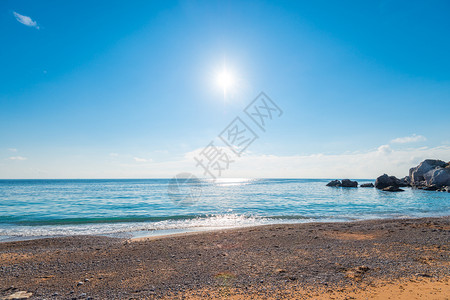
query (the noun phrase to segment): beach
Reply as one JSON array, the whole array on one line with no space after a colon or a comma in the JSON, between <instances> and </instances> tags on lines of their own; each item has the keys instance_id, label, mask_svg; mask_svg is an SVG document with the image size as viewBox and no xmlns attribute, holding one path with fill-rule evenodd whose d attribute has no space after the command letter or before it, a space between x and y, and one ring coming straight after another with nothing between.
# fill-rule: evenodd
<instances>
[{"instance_id":1,"label":"beach","mask_svg":"<svg viewBox=\"0 0 450 300\"><path fill-rule=\"evenodd\" d=\"M125 239L95 236L76 236L0 243L0 298L15 295L37 299L205 299L214 298L245 299L389 299L448 299L450 271L450 216L436 218L373 220L369 221L270 225L146 238Z\"/></svg>"}]
</instances>

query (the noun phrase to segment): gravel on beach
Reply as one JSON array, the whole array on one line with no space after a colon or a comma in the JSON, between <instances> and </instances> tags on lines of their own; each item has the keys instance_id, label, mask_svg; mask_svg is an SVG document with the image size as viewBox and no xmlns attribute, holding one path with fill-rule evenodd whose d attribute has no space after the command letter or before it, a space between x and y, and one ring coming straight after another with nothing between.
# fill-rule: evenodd
<instances>
[{"instance_id":1,"label":"gravel on beach","mask_svg":"<svg viewBox=\"0 0 450 300\"><path fill-rule=\"evenodd\" d=\"M351 298L348 293L361 291L385 284L403 282L437 282L448 288L450 273L450 217L436 218L379 220L351 222L294 224L272 225L152 238L144 238L131 240L92 236L80 236L0 243L0 299L22 294L23 299L91 299L225 298L310 299L325 295L338 299ZM437 299L449 299L444 290L442 297Z\"/></svg>"}]
</instances>

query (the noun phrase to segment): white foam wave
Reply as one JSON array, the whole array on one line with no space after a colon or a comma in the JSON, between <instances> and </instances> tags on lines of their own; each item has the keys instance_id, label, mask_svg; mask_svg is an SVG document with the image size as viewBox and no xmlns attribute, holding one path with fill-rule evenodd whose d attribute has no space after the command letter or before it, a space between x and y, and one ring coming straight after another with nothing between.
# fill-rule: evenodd
<instances>
[{"instance_id":1,"label":"white foam wave","mask_svg":"<svg viewBox=\"0 0 450 300\"><path fill-rule=\"evenodd\" d=\"M12 237L21 238L61 236L86 235L111 235L123 233L129 233L141 231L160 231L184 229L199 229L199 230L232 228L254 226L275 223L281 223L273 219L235 214L225 214L223 215L214 215L206 217L200 217L192 219L178 220L167 220L156 222L117 223L88 224L72 225L52 225L30 226L11 226L4 228L0 228L0 240L9 239Z\"/></svg>"}]
</instances>

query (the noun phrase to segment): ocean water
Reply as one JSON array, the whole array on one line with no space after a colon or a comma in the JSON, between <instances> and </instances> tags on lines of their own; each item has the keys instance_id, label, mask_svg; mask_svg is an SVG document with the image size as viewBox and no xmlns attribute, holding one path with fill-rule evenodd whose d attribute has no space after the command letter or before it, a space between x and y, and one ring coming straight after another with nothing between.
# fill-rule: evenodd
<instances>
[{"instance_id":1,"label":"ocean water","mask_svg":"<svg viewBox=\"0 0 450 300\"><path fill-rule=\"evenodd\" d=\"M188 185L174 190L169 179L147 179L145 180L0 180L0 241L22 240L33 238L74 235L100 235L124 237L157 235L170 233L282 223L348 221L370 219L445 216L450 214L450 193L432 192L406 188L404 193L392 193L380 191L374 188L333 188L324 186L330 180L318 179L222 179L215 182L204 180L193 186ZM374 180L358 180L360 184ZM195 193L194 197L189 197L190 193Z\"/></svg>"}]
</instances>

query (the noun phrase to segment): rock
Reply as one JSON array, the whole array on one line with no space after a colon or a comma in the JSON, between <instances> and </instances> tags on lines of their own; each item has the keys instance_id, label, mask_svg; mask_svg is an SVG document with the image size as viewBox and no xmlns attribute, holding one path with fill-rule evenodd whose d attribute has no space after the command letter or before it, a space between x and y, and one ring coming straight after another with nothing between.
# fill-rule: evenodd
<instances>
[{"instance_id":1,"label":"rock","mask_svg":"<svg viewBox=\"0 0 450 300\"><path fill-rule=\"evenodd\" d=\"M399 187L405 187L410 186L409 182L409 178L404 177L406 178L398 179L397 177L393 176L388 176L387 174L383 174L383 175L378 177L375 182L375 187L379 189L383 189L390 186Z\"/></svg>"},{"instance_id":2,"label":"rock","mask_svg":"<svg viewBox=\"0 0 450 300\"><path fill-rule=\"evenodd\" d=\"M326 186L335 187L357 187L358 185L359 184L355 181L352 181L348 179L343 179L342 182L339 180L334 180L328 183Z\"/></svg>"},{"instance_id":3,"label":"rock","mask_svg":"<svg viewBox=\"0 0 450 300\"><path fill-rule=\"evenodd\" d=\"M421 277L425 277L430 278L432 277L432 275L425 273L416 273L415 276Z\"/></svg>"},{"instance_id":4,"label":"rock","mask_svg":"<svg viewBox=\"0 0 450 300\"><path fill-rule=\"evenodd\" d=\"M80 282L77 283L77 286L80 286L84 284L84 283L80 281Z\"/></svg>"},{"instance_id":5,"label":"rock","mask_svg":"<svg viewBox=\"0 0 450 300\"><path fill-rule=\"evenodd\" d=\"M443 168L447 166L447 164L443 161L439 160L427 159L422 162L416 167L410 169L409 172L409 176L411 180L411 184L414 185L422 181L425 181L424 175L428 172L438 167Z\"/></svg>"},{"instance_id":6,"label":"rock","mask_svg":"<svg viewBox=\"0 0 450 300\"><path fill-rule=\"evenodd\" d=\"M399 187L409 187L411 186L410 181L410 177L408 176L406 176L400 179L396 179L399 181L397 183Z\"/></svg>"},{"instance_id":7,"label":"rock","mask_svg":"<svg viewBox=\"0 0 450 300\"><path fill-rule=\"evenodd\" d=\"M402 178L399 180L408 185L412 184L411 183L411 181L410 176L406 176Z\"/></svg>"},{"instance_id":8,"label":"rock","mask_svg":"<svg viewBox=\"0 0 450 300\"><path fill-rule=\"evenodd\" d=\"M383 191L394 192L403 192L404 190L399 188L398 186L390 186L382 189Z\"/></svg>"},{"instance_id":9,"label":"rock","mask_svg":"<svg viewBox=\"0 0 450 300\"><path fill-rule=\"evenodd\" d=\"M435 185L431 185L423 187L423 190L430 191L434 191L438 190L438 187Z\"/></svg>"},{"instance_id":10,"label":"rock","mask_svg":"<svg viewBox=\"0 0 450 300\"><path fill-rule=\"evenodd\" d=\"M334 180L330 182L325 186L336 187L337 187L341 186L341 182L338 180Z\"/></svg>"},{"instance_id":11,"label":"rock","mask_svg":"<svg viewBox=\"0 0 450 300\"><path fill-rule=\"evenodd\" d=\"M19 291L12 294L10 295L2 298L2 299L7 300L12 300L27 299L31 297L32 295L32 293L30 292L23 291Z\"/></svg>"},{"instance_id":12,"label":"rock","mask_svg":"<svg viewBox=\"0 0 450 300\"><path fill-rule=\"evenodd\" d=\"M366 184L361 184L360 187L366 187L373 188L374 186L374 184L372 183L364 183Z\"/></svg>"},{"instance_id":13,"label":"rock","mask_svg":"<svg viewBox=\"0 0 450 300\"><path fill-rule=\"evenodd\" d=\"M425 181L427 185L436 185L437 187L441 187L445 186L450 185L450 169L438 167L432 170L431 170L424 174Z\"/></svg>"},{"instance_id":14,"label":"rock","mask_svg":"<svg viewBox=\"0 0 450 300\"><path fill-rule=\"evenodd\" d=\"M341 187L357 187L358 185L359 184L355 181L352 181L348 179L343 179L342 182Z\"/></svg>"},{"instance_id":15,"label":"rock","mask_svg":"<svg viewBox=\"0 0 450 300\"><path fill-rule=\"evenodd\" d=\"M383 175L378 177L375 182L375 187L378 189L382 189L386 188L390 186L398 187L402 185L402 181L394 176L388 176L387 174L383 174Z\"/></svg>"},{"instance_id":16,"label":"rock","mask_svg":"<svg viewBox=\"0 0 450 300\"><path fill-rule=\"evenodd\" d=\"M382 189L392 185L393 183L392 181L387 174L383 174L383 175L378 177L375 182L375 187L378 189Z\"/></svg>"}]
</instances>

